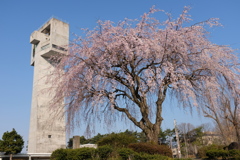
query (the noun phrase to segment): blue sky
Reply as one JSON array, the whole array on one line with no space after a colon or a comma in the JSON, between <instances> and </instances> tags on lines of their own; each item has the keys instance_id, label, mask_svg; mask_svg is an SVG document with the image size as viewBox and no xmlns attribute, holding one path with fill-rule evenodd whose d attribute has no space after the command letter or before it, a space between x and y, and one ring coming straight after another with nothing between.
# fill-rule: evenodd
<instances>
[{"instance_id":1,"label":"blue sky","mask_svg":"<svg viewBox=\"0 0 240 160\"><path fill-rule=\"evenodd\" d=\"M222 44L229 45L235 49L240 48L240 0L148 0L43 0L39 1L25 0L0 0L0 47L1 61L0 66L1 70L0 87L0 138L5 131L9 131L15 128L24 138L27 142L30 113L33 72L33 68L30 64L30 58L31 46L29 42L29 38L31 33L36 30L52 16L55 16L68 22L70 26L70 33L81 34L80 28L87 28L91 29L95 27L97 20L110 20L116 22L125 18L135 19L140 17L143 13L148 11L154 5L158 8L172 13L174 17L178 16L181 12L184 6L192 6L190 13L194 22L202 21L214 17L219 18L224 27L215 28L211 30L211 41L217 44ZM176 119L178 124L183 122L198 125L209 121L196 115L192 116L183 110L175 109L176 106L165 106L171 109L165 109L163 114L164 120L162 124L162 128L173 128L173 120ZM85 131L79 127L77 134L81 134ZM102 129L101 132L107 132Z\"/></svg>"}]
</instances>

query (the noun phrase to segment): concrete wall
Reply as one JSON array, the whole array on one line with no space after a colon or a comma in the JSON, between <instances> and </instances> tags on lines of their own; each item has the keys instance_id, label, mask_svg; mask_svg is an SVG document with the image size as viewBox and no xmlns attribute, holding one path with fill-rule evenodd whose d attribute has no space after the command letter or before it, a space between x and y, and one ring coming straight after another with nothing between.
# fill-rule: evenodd
<instances>
[{"instance_id":1,"label":"concrete wall","mask_svg":"<svg viewBox=\"0 0 240 160\"><path fill-rule=\"evenodd\" d=\"M50 64L49 57L54 54L58 56L58 53L62 53L67 52L62 49L58 49L53 46L65 47L68 45L69 37L69 25L54 18L50 20L38 30L33 32L30 38L30 42L32 43L31 64L34 68L33 85L32 99L31 112L29 134L28 149L28 153L50 153L58 148L66 148L65 123L65 118L62 111L59 115L63 117L57 117L55 111L50 109L49 103L53 95L50 95L47 91L51 86L46 84L46 79L48 75L55 68Z\"/></svg>"},{"instance_id":2,"label":"concrete wall","mask_svg":"<svg viewBox=\"0 0 240 160\"><path fill-rule=\"evenodd\" d=\"M73 136L73 149L75 149L80 148L80 136Z\"/></svg>"}]
</instances>

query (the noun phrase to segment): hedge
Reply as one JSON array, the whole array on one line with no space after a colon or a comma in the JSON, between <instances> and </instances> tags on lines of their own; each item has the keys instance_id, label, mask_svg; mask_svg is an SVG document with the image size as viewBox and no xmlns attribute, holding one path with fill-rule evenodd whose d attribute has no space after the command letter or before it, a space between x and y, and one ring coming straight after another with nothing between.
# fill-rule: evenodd
<instances>
[{"instance_id":1,"label":"hedge","mask_svg":"<svg viewBox=\"0 0 240 160\"><path fill-rule=\"evenodd\" d=\"M130 148L134 151L139 153L144 152L142 153L153 154L159 154L165 156L172 157L172 153L171 149L167 146L165 145L161 145L146 143L134 143L127 146Z\"/></svg>"},{"instance_id":2,"label":"hedge","mask_svg":"<svg viewBox=\"0 0 240 160\"><path fill-rule=\"evenodd\" d=\"M137 142L136 137L135 137L131 135L127 135L123 133L120 133L118 134L113 133L101 139L97 142L98 146L108 145L114 148L122 148L126 147L131 143L135 143Z\"/></svg>"},{"instance_id":3,"label":"hedge","mask_svg":"<svg viewBox=\"0 0 240 160\"><path fill-rule=\"evenodd\" d=\"M49 159L54 160L66 160L67 158L68 150L70 149L59 149L55 150L51 155L51 158Z\"/></svg>"},{"instance_id":4,"label":"hedge","mask_svg":"<svg viewBox=\"0 0 240 160\"><path fill-rule=\"evenodd\" d=\"M216 159L218 158L227 159L231 158L236 159L240 159L240 150L232 150L226 151L228 150L221 150L214 149L210 150L206 152L206 156L210 159Z\"/></svg>"},{"instance_id":5,"label":"hedge","mask_svg":"<svg viewBox=\"0 0 240 160\"><path fill-rule=\"evenodd\" d=\"M152 155L145 153L136 153L134 156L133 160L168 160L172 159L170 158L169 157L157 154Z\"/></svg>"},{"instance_id":6,"label":"hedge","mask_svg":"<svg viewBox=\"0 0 240 160\"><path fill-rule=\"evenodd\" d=\"M58 149L53 152L51 156L50 160L89 160L94 158L95 156L95 151L97 151L93 148L80 148L78 149Z\"/></svg>"},{"instance_id":7,"label":"hedge","mask_svg":"<svg viewBox=\"0 0 240 160\"><path fill-rule=\"evenodd\" d=\"M111 157L112 149L110 146L102 146L97 149L91 148L68 149L58 149L53 152L51 156L50 160L106 160L114 157ZM129 148L122 148L117 150L119 156L118 160L121 158L121 160L128 160L129 158L132 160L169 160L172 158L169 158L169 157L157 154L153 154L153 155L145 153L138 153Z\"/></svg>"},{"instance_id":8,"label":"hedge","mask_svg":"<svg viewBox=\"0 0 240 160\"><path fill-rule=\"evenodd\" d=\"M101 146L97 148L96 152L100 159L102 160L106 160L109 158L107 157L111 157L110 156L113 151L112 147L107 145L103 145L105 146Z\"/></svg>"},{"instance_id":9,"label":"hedge","mask_svg":"<svg viewBox=\"0 0 240 160\"><path fill-rule=\"evenodd\" d=\"M198 153L197 154L198 158L206 158L206 152L210 150L222 150L223 149L223 145L217 145L213 144L213 145L206 146L199 148Z\"/></svg>"},{"instance_id":10,"label":"hedge","mask_svg":"<svg viewBox=\"0 0 240 160\"><path fill-rule=\"evenodd\" d=\"M128 160L130 157L132 160L132 156L133 158L135 153L136 154L132 149L128 148L122 148L118 150L118 152L119 156L123 159L121 160Z\"/></svg>"}]
</instances>

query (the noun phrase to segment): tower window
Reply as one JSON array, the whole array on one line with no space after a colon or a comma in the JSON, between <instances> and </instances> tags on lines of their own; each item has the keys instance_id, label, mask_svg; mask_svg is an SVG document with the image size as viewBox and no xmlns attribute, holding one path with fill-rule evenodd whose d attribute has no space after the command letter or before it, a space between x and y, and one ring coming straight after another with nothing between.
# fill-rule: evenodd
<instances>
[{"instance_id":1,"label":"tower window","mask_svg":"<svg viewBox=\"0 0 240 160\"><path fill-rule=\"evenodd\" d=\"M39 42L35 44L33 44L33 48L32 55L34 58L35 56L36 49L39 43Z\"/></svg>"},{"instance_id":2,"label":"tower window","mask_svg":"<svg viewBox=\"0 0 240 160\"><path fill-rule=\"evenodd\" d=\"M51 138L51 135L48 135L48 138Z\"/></svg>"},{"instance_id":3,"label":"tower window","mask_svg":"<svg viewBox=\"0 0 240 160\"><path fill-rule=\"evenodd\" d=\"M42 30L42 34L43 33L47 35L50 35L50 23L47 27Z\"/></svg>"}]
</instances>

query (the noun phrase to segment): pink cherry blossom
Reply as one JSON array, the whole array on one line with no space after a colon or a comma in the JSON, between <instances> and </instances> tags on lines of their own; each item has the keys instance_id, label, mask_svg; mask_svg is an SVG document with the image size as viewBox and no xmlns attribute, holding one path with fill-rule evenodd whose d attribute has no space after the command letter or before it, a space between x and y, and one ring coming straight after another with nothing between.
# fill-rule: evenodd
<instances>
[{"instance_id":1,"label":"pink cherry blossom","mask_svg":"<svg viewBox=\"0 0 240 160\"><path fill-rule=\"evenodd\" d=\"M240 75L239 60L230 47L215 44L209 41L206 26L220 26L218 19L211 19L191 25L190 15L188 13L190 7L185 7L183 11L176 20L172 19L170 14L166 13L169 18L165 21L159 21L156 17L157 15L166 12L152 8L149 13L144 13L140 20L125 20L116 24L110 21L99 21L97 27L92 30L86 30L86 38L79 37L72 41L69 46L68 54L59 58L55 57L56 67L52 77L48 81L53 87L57 91L52 101L53 107L58 109L58 104L64 96L66 109L67 119L69 126L73 126L80 114L86 118L86 123L93 123L93 119L98 115L109 122L111 115L118 116L122 113L125 116L135 125L144 131L149 141L157 142L162 120L162 107L170 107L163 103L167 97L171 97L177 100L179 106L186 107L196 107L208 105L211 98L211 103L216 103L222 86L226 88L233 97L240 94Z\"/></svg>"}]
</instances>

